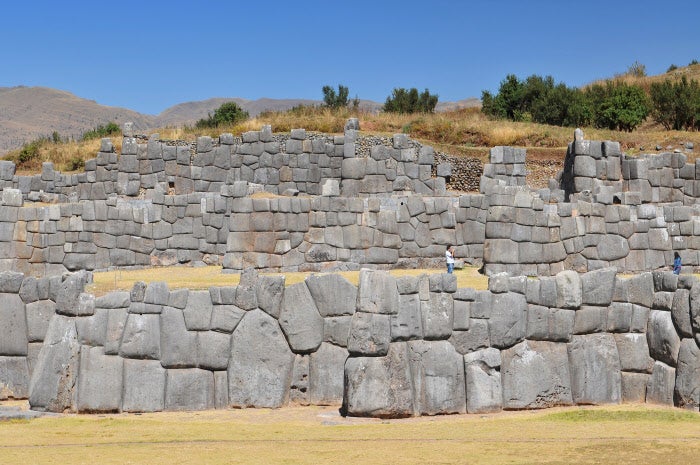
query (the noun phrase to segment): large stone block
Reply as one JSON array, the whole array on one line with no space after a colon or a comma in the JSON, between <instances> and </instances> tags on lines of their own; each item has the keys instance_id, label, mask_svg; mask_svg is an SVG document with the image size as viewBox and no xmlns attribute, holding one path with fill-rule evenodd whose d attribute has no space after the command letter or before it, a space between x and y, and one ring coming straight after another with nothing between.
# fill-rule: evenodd
<instances>
[{"instance_id":1,"label":"large stone block","mask_svg":"<svg viewBox=\"0 0 700 465\"><path fill-rule=\"evenodd\" d=\"M686 289L678 289L673 294L673 298L671 308L673 322L681 337L693 337L693 330L691 318L690 303L690 291Z\"/></svg>"},{"instance_id":2,"label":"large stone block","mask_svg":"<svg viewBox=\"0 0 700 465\"><path fill-rule=\"evenodd\" d=\"M471 353L464 356L467 403L467 413L484 413L500 411L503 407L503 398L500 368L501 364L501 355L499 350L494 348L488 348Z\"/></svg>"},{"instance_id":3,"label":"large stone block","mask_svg":"<svg viewBox=\"0 0 700 465\"><path fill-rule=\"evenodd\" d=\"M676 374L676 369L667 365L659 361L655 361L652 373L648 381L647 390L646 402L655 404L659 404L673 406L674 402L674 389Z\"/></svg>"},{"instance_id":4,"label":"large stone block","mask_svg":"<svg viewBox=\"0 0 700 465\"><path fill-rule=\"evenodd\" d=\"M44 341L44 345L41 349L31 377L29 391L29 401L32 409L45 411L60 412L73 408L74 391L77 380L80 348L77 338L77 334L74 319L60 315L55 315L50 322Z\"/></svg>"},{"instance_id":5,"label":"large stone block","mask_svg":"<svg viewBox=\"0 0 700 465\"><path fill-rule=\"evenodd\" d=\"M286 336L292 350L297 353L309 353L315 351L320 345L323 339L323 320L305 283L298 283L286 288L282 299L279 323Z\"/></svg>"},{"instance_id":6,"label":"large stone block","mask_svg":"<svg viewBox=\"0 0 700 465\"><path fill-rule=\"evenodd\" d=\"M192 367L196 366L196 333L188 331L185 322L182 310L165 306L160 317L161 337L160 341L161 355L161 362L164 367L169 368L177 368Z\"/></svg>"},{"instance_id":7,"label":"large stone block","mask_svg":"<svg viewBox=\"0 0 700 465\"><path fill-rule=\"evenodd\" d=\"M445 339L449 338L452 333L454 316L453 311L453 299L451 294L443 292L430 292L430 300L420 302L421 321L423 332L423 338L430 340Z\"/></svg>"},{"instance_id":8,"label":"large stone block","mask_svg":"<svg viewBox=\"0 0 700 465\"><path fill-rule=\"evenodd\" d=\"M581 306L582 300L582 287L581 280L577 272L570 270L566 270L557 273L555 279L557 290L557 307L575 309Z\"/></svg>"},{"instance_id":9,"label":"large stone block","mask_svg":"<svg viewBox=\"0 0 700 465\"><path fill-rule=\"evenodd\" d=\"M23 356L27 356L28 344L28 336L27 319L25 305L17 293L0 293L0 321L0 332L2 336L0 339L0 355Z\"/></svg>"},{"instance_id":10,"label":"large stone block","mask_svg":"<svg viewBox=\"0 0 700 465\"><path fill-rule=\"evenodd\" d=\"M596 247L599 260L612 261L624 258L629 254L629 245L627 240L622 236L610 234L605 234Z\"/></svg>"},{"instance_id":11,"label":"large stone block","mask_svg":"<svg viewBox=\"0 0 700 465\"><path fill-rule=\"evenodd\" d=\"M213 307L209 291L191 291L188 292L187 304L183 311L186 326L188 330L195 331L205 331L210 329Z\"/></svg>"},{"instance_id":12,"label":"large stone block","mask_svg":"<svg viewBox=\"0 0 700 465\"><path fill-rule=\"evenodd\" d=\"M346 315L347 316L331 317L324 318L324 342L328 342L338 346L347 348L347 344L350 331L352 316Z\"/></svg>"},{"instance_id":13,"label":"large stone block","mask_svg":"<svg viewBox=\"0 0 700 465\"><path fill-rule=\"evenodd\" d=\"M164 410L202 410L214 408L214 377L211 371L203 370L196 368L188 369L167 369L166 380Z\"/></svg>"},{"instance_id":14,"label":"large stone block","mask_svg":"<svg viewBox=\"0 0 700 465\"><path fill-rule=\"evenodd\" d=\"M488 323L490 342L492 346L501 349L511 347L521 341L525 337L527 328L527 303L524 295L510 292L501 294L494 294L492 303L493 307L491 316Z\"/></svg>"},{"instance_id":15,"label":"large stone block","mask_svg":"<svg viewBox=\"0 0 700 465\"><path fill-rule=\"evenodd\" d=\"M386 355L391 341L391 328L390 315L360 312L356 312L352 317L348 342L348 349L351 354L356 354L372 356L382 356Z\"/></svg>"},{"instance_id":16,"label":"large stone block","mask_svg":"<svg viewBox=\"0 0 700 465\"><path fill-rule=\"evenodd\" d=\"M337 274L325 274L321 275L312 275L306 278L306 283L313 299L319 312L322 317L347 315L352 315L355 311L357 303L358 289L342 276Z\"/></svg>"},{"instance_id":17,"label":"large stone block","mask_svg":"<svg viewBox=\"0 0 700 465\"><path fill-rule=\"evenodd\" d=\"M0 356L0 400L4 400L9 398L18 399L27 399L29 392L29 370L27 358L23 356L15 357L10 357Z\"/></svg>"},{"instance_id":18,"label":"large stone block","mask_svg":"<svg viewBox=\"0 0 700 465\"><path fill-rule=\"evenodd\" d=\"M357 310L362 312L386 314L398 314L399 295L396 283L396 279L387 272L365 269L360 270L360 277L357 301Z\"/></svg>"},{"instance_id":19,"label":"large stone block","mask_svg":"<svg viewBox=\"0 0 700 465\"><path fill-rule=\"evenodd\" d=\"M273 408L283 406L288 398L294 356L277 321L273 318L260 310L253 310L245 315L234 332L231 347L231 355L228 370L229 396L231 405L235 407L264 407Z\"/></svg>"},{"instance_id":20,"label":"large stone block","mask_svg":"<svg viewBox=\"0 0 700 465\"><path fill-rule=\"evenodd\" d=\"M421 339L423 336L421 306L418 294L407 294L399 296L399 310L397 314L390 317L391 331L392 342L404 340Z\"/></svg>"},{"instance_id":21,"label":"large stone block","mask_svg":"<svg viewBox=\"0 0 700 465\"><path fill-rule=\"evenodd\" d=\"M614 334L613 336L616 342L620 361L620 366L621 370L639 372L650 373L655 361L650 356L646 336L641 333L625 333L623 334Z\"/></svg>"},{"instance_id":22,"label":"large stone block","mask_svg":"<svg viewBox=\"0 0 700 465\"><path fill-rule=\"evenodd\" d=\"M386 357L351 357L346 361L345 368L343 405L341 411L344 415L353 416L367 416L385 418L395 418L408 417L414 415L413 393L407 346L406 342L391 343Z\"/></svg>"},{"instance_id":23,"label":"large stone block","mask_svg":"<svg viewBox=\"0 0 700 465\"><path fill-rule=\"evenodd\" d=\"M104 355L104 347L96 347L82 346L80 352L79 375L77 385L76 408L78 412L88 413L105 412L115 412L120 409L122 402L123 360L118 356Z\"/></svg>"},{"instance_id":24,"label":"large stone block","mask_svg":"<svg viewBox=\"0 0 700 465\"><path fill-rule=\"evenodd\" d=\"M626 372L622 372L621 375L622 399L623 402L634 403L644 403L646 399L646 393L647 385L650 375L646 373Z\"/></svg>"},{"instance_id":25,"label":"large stone block","mask_svg":"<svg viewBox=\"0 0 700 465\"><path fill-rule=\"evenodd\" d=\"M518 409L545 408L560 405L572 405L571 380L566 345L561 343L530 341L524 341L502 352L501 373L503 388L503 408L508 409Z\"/></svg>"},{"instance_id":26,"label":"large stone block","mask_svg":"<svg viewBox=\"0 0 700 465\"><path fill-rule=\"evenodd\" d=\"M119 355L124 358L147 359L160 360L160 317L156 314L128 314L123 334L119 351Z\"/></svg>"},{"instance_id":27,"label":"large stone block","mask_svg":"<svg viewBox=\"0 0 700 465\"><path fill-rule=\"evenodd\" d=\"M96 309L94 315L76 318L76 327L79 341L81 344L93 346L104 346L106 341L107 327L110 309Z\"/></svg>"},{"instance_id":28,"label":"large stone block","mask_svg":"<svg viewBox=\"0 0 700 465\"><path fill-rule=\"evenodd\" d=\"M275 318L279 318L285 285L285 276L259 276L256 291L256 295L258 307Z\"/></svg>"},{"instance_id":29,"label":"large stone block","mask_svg":"<svg viewBox=\"0 0 700 465\"><path fill-rule=\"evenodd\" d=\"M84 271L68 274L64 276L62 281L59 286L55 299L57 312L62 314L74 316L83 316L92 314L92 310L94 310L94 306L91 308L84 305L80 305L80 298L85 286L88 281L88 274Z\"/></svg>"},{"instance_id":30,"label":"large stone block","mask_svg":"<svg viewBox=\"0 0 700 465\"><path fill-rule=\"evenodd\" d=\"M620 359L614 338L609 334L593 334L589 335L578 335L572 336L571 341L567 346L571 376L571 390L574 403L579 404L593 404L616 403L621 402L621 386Z\"/></svg>"},{"instance_id":31,"label":"large stone block","mask_svg":"<svg viewBox=\"0 0 700 465\"><path fill-rule=\"evenodd\" d=\"M105 354L111 355L115 355L119 353L120 346L123 333L127 318L129 313L127 308L108 309L107 325L104 344Z\"/></svg>"},{"instance_id":32,"label":"large stone block","mask_svg":"<svg viewBox=\"0 0 700 465\"><path fill-rule=\"evenodd\" d=\"M650 354L653 358L672 366L676 365L680 348L680 338L677 333L673 324L671 312L651 310L649 317L647 336Z\"/></svg>"},{"instance_id":33,"label":"large stone block","mask_svg":"<svg viewBox=\"0 0 700 465\"><path fill-rule=\"evenodd\" d=\"M323 343L316 352L312 353L309 357L309 400L314 405L330 405L340 403L343 397L344 365L348 355L347 349L327 343Z\"/></svg>"},{"instance_id":34,"label":"large stone block","mask_svg":"<svg viewBox=\"0 0 700 465\"><path fill-rule=\"evenodd\" d=\"M691 410L698 411L700 404L700 351L694 339L686 338L681 341L677 367L676 372L674 398L675 396L677 406Z\"/></svg>"},{"instance_id":35,"label":"large stone block","mask_svg":"<svg viewBox=\"0 0 700 465\"><path fill-rule=\"evenodd\" d=\"M122 411L129 412L149 412L162 411L164 407L166 371L157 360L138 360L126 359L124 362L123 372L124 378L123 384Z\"/></svg>"},{"instance_id":36,"label":"large stone block","mask_svg":"<svg viewBox=\"0 0 700 465\"><path fill-rule=\"evenodd\" d=\"M466 413L466 393L463 357L457 353L452 345L446 341L409 341L408 346L408 354L413 382L413 391L414 407L416 414L425 415L460 413Z\"/></svg>"},{"instance_id":37,"label":"large stone block","mask_svg":"<svg viewBox=\"0 0 700 465\"><path fill-rule=\"evenodd\" d=\"M654 287L652 273L646 272L627 278L622 278L616 275L615 282L615 288L614 301L621 302L627 302L637 304L648 308L652 307L654 298Z\"/></svg>"},{"instance_id":38,"label":"large stone block","mask_svg":"<svg viewBox=\"0 0 700 465\"><path fill-rule=\"evenodd\" d=\"M197 337L197 367L210 370L226 370L228 366L228 362L230 351L231 338L230 334L212 331L198 331L196 335Z\"/></svg>"},{"instance_id":39,"label":"large stone block","mask_svg":"<svg viewBox=\"0 0 700 465\"><path fill-rule=\"evenodd\" d=\"M214 305L213 307L210 326L212 330L227 333L232 333L246 312L234 305Z\"/></svg>"},{"instance_id":40,"label":"large stone block","mask_svg":"<svg viewBox=\"0 0 700 465\"><path fill-rule=\"evenodd\" d=\"M476 319L472 318L470 321L469 329L464 331L453 331L449 341L461 355L480 349L486 348L490 346L489 331L488 320L482 319Z\"/></svg>"}]
</instances>

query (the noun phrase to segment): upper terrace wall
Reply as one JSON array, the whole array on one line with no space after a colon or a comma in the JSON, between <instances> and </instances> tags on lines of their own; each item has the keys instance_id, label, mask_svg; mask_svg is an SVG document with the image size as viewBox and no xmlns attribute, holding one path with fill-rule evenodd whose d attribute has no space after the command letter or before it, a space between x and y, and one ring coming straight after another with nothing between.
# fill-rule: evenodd
<instances>
[{"instance_id":1,"label":"upper terrace wall","mask_svg":"<svg viewBox=\"0 0 700 465\"><path fill-rule=\"evenodd\" d=\"M440 177L432 177L435 154L432 147L422 146L400 133L388 140L359 138L357 120L350 119L343 136L309 134L303 129L293 129L289 135L274 135L268 125L260 131L245 132L240 138L224 133L217 139L202 136L192 145L179 141L161 141L156 133L146 140L133 134L130 124L125 125L121 153L116 155L111 139L103 139L96 158L86 161L84 174L63 174L54 170L52 163L45 163L41 175L16 176L13 162L0 161L0 188L18 188L27 199L40 200L57 196L59 201L74 200L105 200L111 194L142 197L153 191L181 195L195 193L219 192L238 181L254 183L267 192L278 194L298 192L312 195L343 196L349 197L416 193L433 196L445 194L445 176L450 176L449 168L439 170Z\"/></svg>"}]
</instances>

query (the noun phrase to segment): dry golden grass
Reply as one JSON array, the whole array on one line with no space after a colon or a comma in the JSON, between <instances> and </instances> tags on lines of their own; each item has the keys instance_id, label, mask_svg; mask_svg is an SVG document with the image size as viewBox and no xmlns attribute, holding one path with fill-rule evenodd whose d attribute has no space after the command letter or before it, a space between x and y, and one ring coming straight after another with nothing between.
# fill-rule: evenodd
<instances>
[{"instance_id":1,"label":"dry golden grass","mask_svg":"<svg viewBox=\"0 0 700 465\"><path fill-rule=\"evenodd\" d=\"M99 295L118 290L131 290L135 282L166 282L170 289L186 288L196 290L219 286L237 286L240 279L240 273L224 273L221 266L194 267L176 266L172 267L149 268L129 270L116 270L93 273L93 283L88 286L87 291ZM484 276L479 274L476 267L466 267L462 270L455 270L458 286L479 289L487 289L488 279ZM443 269L412 269L408 270L391 270L390 273L395 276L418 276L422 274L443 273ZM312 273L300 272L290 272L286 273L268 273L272 275L284 275L286 286L301 282ZM354 271L334 272L339 274L355 285L359 283L359 271Z\"/></svg>"},{"instance_id":2,"label":"dry golden grass","mask_svg":"<svg viewBox=\"0 0 700 465\"><path fill-rule=\"evenodd\" d=\"M255 409L191 412L173 412L137 415L70 415L26 421L0 422L0 456L7 464L145 464L154 465L187 464L388 464L459 464L486 465L510 463L527 464L593 464L598 463L685 464L696 463L700 448L700 415L679 410L636 405L625 405L477 415L462 415L395 420L339 418L336 407L292 407L275 410Z\"/></svg>"}]
</instances>

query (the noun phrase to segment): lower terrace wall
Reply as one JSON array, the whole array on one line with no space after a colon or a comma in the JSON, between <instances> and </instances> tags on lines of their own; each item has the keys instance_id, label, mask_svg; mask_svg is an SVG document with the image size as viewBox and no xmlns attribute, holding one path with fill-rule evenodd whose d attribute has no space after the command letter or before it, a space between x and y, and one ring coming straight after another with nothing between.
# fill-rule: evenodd
<instances>
[{"instance_id":1,"label":"lower terrace wall","mask_svg":"<svg viewBox=\"0 0 700 465\"><path fill-rule=\"evenodd\" d=\"M312 275L304 282L286 287L283 277L257 276L253 270L244 272L237 287L215 287L205 291L171 290L163 283L137 283L130 292L115 292L99 297L83 292L90 275L84 272L40 280L8 272L0 274L3 303L0 319L4 337L0 342L0 394L18 399L28 395L32 409L76 412L147 411L241 407L278 407L292 403L326 405L342 402L344 415L390 417L539 408L562 405L646 402L677 406L697 411L700 404L700 287L697 278L656 271L622 279L612 268L581 274L569 270L541 279L495 275L489 279L489 290L457 288L455 275L440 274L395 278L383 271L362 270L358 287L338 275Z\"/></svg>"}]
</instances>

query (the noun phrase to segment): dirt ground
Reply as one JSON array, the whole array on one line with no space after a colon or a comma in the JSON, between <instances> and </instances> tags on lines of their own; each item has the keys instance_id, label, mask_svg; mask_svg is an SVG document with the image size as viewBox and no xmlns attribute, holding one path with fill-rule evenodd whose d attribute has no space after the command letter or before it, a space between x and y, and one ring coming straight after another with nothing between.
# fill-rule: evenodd
<instances>
[{"instance_id":1,"label":"dirt ground","mask_svg":"<svg viewBox=\"0 0 700 465\"><path fill-rule=\"evenodd\" d=\"M101 415L64 415L27 420L0 421L0 457L3 463L42 464L270 464L344 464L351 463L374 464L592 464L603 463L676 464L696 463L700 448L700 414L677 409L638 405L582 407L476 415L458 415L392 420L345 418L338 415L338 406L232 410Z\"/></svg>"}]
</instances>

